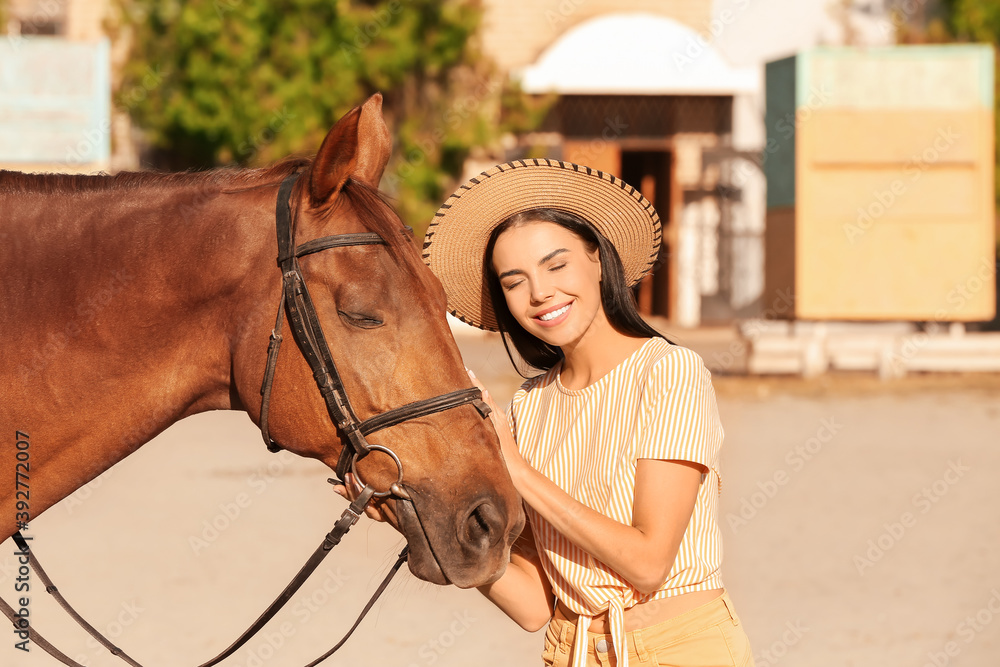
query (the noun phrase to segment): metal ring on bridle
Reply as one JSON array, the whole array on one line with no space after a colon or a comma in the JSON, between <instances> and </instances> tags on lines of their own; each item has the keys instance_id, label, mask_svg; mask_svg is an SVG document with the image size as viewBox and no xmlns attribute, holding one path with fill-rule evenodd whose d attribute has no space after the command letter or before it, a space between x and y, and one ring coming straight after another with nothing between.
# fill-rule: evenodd
<instances>
[{"instance_id":1,"label":"metal ring on bridle","mask_svg":"<svg viewBox=\"0 0 1000 667\"><path fill-rule=\"evenodd\" d=\"M381 492L377 491L373 494L375 497L382 498L392 495L409 500L410 496L402 487L403 476L402 463L396 454L390 449L381 445L369 444L369 450L377 450L385 453L392 458L397 468L398 473L397 480L391 484L388 490ZM363 487L367 485L361 478L356 468L358 458L356 454L351 458L351 472Z\"/></svg>"}]
</instances>

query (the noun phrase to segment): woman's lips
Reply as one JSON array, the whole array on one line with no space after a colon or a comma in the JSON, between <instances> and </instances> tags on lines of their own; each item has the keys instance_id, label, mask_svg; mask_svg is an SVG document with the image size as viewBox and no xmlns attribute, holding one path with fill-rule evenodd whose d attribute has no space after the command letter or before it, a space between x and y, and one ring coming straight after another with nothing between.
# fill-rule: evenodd
<instances>
[{"instance_id":1,"label":"woman's lips","mask_svg":"<svg viewBox=\"0 0 1000 667\"><path fill-rule=\"evenodd\" d=\"M545 313L541 314L546 314L565 309L561 314L552 319L546 320L541 319L540 315L533 318L540 326L547 327L553 327L562 323L569 315L572 309L573 301L557 308L551 309Z\"/></svg>"}]
</instances>

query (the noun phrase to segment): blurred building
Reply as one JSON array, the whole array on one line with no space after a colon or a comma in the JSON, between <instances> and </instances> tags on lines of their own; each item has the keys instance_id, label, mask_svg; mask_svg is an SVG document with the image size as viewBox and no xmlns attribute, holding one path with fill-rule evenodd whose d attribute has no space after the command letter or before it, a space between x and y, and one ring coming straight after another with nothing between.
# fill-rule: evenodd
<instances>
[{"instance_id":1,"label":"blurred building","mask_svg":"<svg viewBox=\"0 0 1000 667\"><path fill-rule=\"evenodd\" d=\"M123 41L113 42L106 37L106 25L111 7L111 0L7 0L4 9L6 35L0 43L0 143L0 168L30 171L90 172L135 167L138 163L127 111L114 108L112 97L117 70L125 55Z\"/></svg>"},{"instance_id":2,"label":"blurred building","mask_svg":"<svg viewBox=\"0 0 1000 667\"><path fill-rule=\"evenodd\" d=\"M659 266L638 290L642 312L667 317L674 326L689 327L759 316L772 305L764 302L764 258L765 184L761 165L766 142L763 73L765 62L823 43L892 44L896 35L887 8L873 2L857 10L843 8L844 2L787 0L717 0L713 3L689 0L487 0L482 36L484 50L526 93L559 95L543 131L517 138L504 158L553 157L613 172L640 189L657 207L665 228Z\"/></svg>"}]
</instances>

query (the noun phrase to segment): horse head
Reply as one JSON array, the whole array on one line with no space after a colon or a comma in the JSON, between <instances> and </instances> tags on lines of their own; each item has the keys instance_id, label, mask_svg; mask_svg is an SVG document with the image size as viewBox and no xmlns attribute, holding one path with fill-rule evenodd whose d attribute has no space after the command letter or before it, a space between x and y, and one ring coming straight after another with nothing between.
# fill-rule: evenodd
<instances>
[{"instance_id":1,"label":"horse head","mask_svg":"<svg viewBox=\"0 0 1000 667\"><path fill-rule=\"evenodd\" d=\"M286 188L295 247L329 235L377 234L382 242L339 246L301 256L296 260L342 387L351 411L362 421L411 403L473 388L446 320L446 299L440 283L421 260L412 236L377 190L391 152L391 138L381 113L381 96L376 95L341 118L328 133L317 155ZM399 491L381 500L386 515L409 542L409 569L418 577L434 583L471 587L491 582L501 575L509 558L509 549L524 523L521 502L508 476L495 432L474 401L445 410L416 416L369 434L366 441L374 447L354 462L359 476L382 494L400 479ZM299 340L285 345L275 364L265 431L278 446L304 456L317 458L336 470L351 436L334 423ZM262 375L268 336L274 316L272 309L269 319L261 317L259 331L234 352L233 374L239 401L260 424ZM273 264L276 247L270 244L272 268L255 279L266 285L267 309L279 302L283 274ZM278 317L285 332L294 328L287 307Z\"/></svg>"}]
</instances>

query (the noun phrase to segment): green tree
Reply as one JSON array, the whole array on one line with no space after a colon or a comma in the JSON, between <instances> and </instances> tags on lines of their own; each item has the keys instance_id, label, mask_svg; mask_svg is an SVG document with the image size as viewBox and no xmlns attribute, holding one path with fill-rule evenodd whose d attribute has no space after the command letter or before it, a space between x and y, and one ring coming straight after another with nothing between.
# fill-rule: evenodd
<instances>
[{"instance_id":1,"label":"green tree","mask_svg":"<svg viewBox=\"0 0 1000 667\"><path fill-rule=\"evenodd\" d=\"M477 36L482 8L477 0L120 0L122 30L130 32L134 51L125 69L121 89L133 96L123 101L155 150L159 167L199 168L223 164L261 165L293 153L313 153L336 118L377 90L383 92L386 118L395 135L394 155L382 184L405 220L420 232L455 182L472 147L491 145L501 133L498 77L478 51Z\"/></svg>"}]
</instances>

